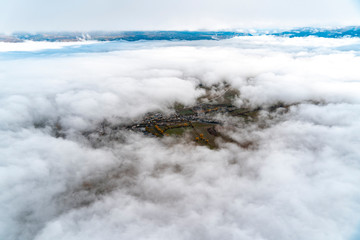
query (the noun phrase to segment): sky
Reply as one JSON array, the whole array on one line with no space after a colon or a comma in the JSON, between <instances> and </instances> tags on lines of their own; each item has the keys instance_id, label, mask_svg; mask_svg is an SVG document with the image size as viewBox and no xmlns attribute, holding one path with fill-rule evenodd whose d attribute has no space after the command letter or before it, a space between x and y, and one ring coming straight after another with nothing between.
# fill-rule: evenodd
<instances>
[{"instance_id":1,"label":"sky","mask_svg":"<svg viewBox=\"0 0 360 240\"><path fill-rule=\"evenodd\" d=\"M80 31L99 30L195 30L208 29L212 30L227 29L288 27L309 26L327 26L360 25L360 9L358 0L305 0L301 1L293 0L256 0L252 1L244 0L225 0L221 1L211 0L185 0L181 1L169 0L155 0L151 1L143 0L79 0L75 1L69 0L56 1L38 0L29 1L25 0L0 0L0 32L7 33L15 31L51 31L76 30Z\"/></svg>"}]
</instances>

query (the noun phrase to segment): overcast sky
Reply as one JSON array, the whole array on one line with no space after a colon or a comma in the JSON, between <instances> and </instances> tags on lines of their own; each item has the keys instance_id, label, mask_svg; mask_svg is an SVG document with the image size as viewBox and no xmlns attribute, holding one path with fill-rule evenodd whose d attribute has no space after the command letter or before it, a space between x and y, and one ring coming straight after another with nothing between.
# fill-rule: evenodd
<instances>
[{"instance_id":1,"label":"overcast sky","mask_svg":"<svg viewBox=\"0 0 360 240\"><path fill-rule=\"evenodd\" d=\"M184 30L211 29L229 29L263 27L325 26L354 25L360 24L360 9L358 0L271 0L187 0L178 1L170 0L64 0L60 1L38 0L0 0L0 32L24 31L65 30Z\"/></svg>"}]
</instances>

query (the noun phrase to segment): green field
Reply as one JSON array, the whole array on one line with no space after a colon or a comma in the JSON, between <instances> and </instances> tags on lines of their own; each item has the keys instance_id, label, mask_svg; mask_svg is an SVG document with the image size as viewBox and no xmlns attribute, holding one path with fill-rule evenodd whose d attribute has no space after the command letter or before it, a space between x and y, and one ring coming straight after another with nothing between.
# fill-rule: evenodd
<instances>
[{"instance_id":1,"label":"green field","mask_svg":"<svg viewBox=\"0 0 360 240\"><path fill-rule=\"evenodd\" d=\"M191 128L189 127L182 127L178 128L175 128L166 130L165 133L169 135L177 135L179 136L184 134L186 130L188 130Z\"/></svg>"},{"instance_id":2,"label":"green field","mask_svg":"<svg viewBox=\"0 0 360 240\"><path fill-rule=\"evenodd\" d=\"M154 127L149 127L147 128L148 132L152 134L157 137L170 136L178 137L183 135L187 133L191 136L192 140L198 144L201 145L207 146L211 148L216 148L215 141L216 137L210 134L207 129L213 127L217 124L212 124L195 122L191 125L193 126L183 127L173 127L170 125L168 125L169 129L166 130L166 127L160 127L164 132L163 134Z\"/></svg>"}]
</instances>

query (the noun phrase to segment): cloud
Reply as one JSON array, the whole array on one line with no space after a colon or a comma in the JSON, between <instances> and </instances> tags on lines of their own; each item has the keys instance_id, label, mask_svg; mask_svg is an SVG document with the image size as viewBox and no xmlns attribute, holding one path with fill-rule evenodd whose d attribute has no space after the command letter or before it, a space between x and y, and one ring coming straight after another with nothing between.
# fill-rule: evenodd
<instances>
[{"instance_id":1,"label":"cloud","mask_svg":"<svg viewBox=\"0 0 360 240\"><path fill-rule=\"evenodd\" d=\"M72 43L74 42L61 42L56 43L52 42L42 42L27 41L23 42L19 42L18 44L13 44L5 42L0 42L0 52L22 51L34 51L48 49L57 49L62 48L66 46L71 46L75 45L77 46L86 44L90 44L93 42L89 41Z\"/></svg>"},{"instance_id":2,"label":"cloud","mask_svg":"<svg viewBox=\"0 0 360 240\"><path fill-rule=\"evenodd\" d=\"M359 135L359 74L357 70L359 60L358 51L338 50L356 43L357 39L278 38L264 37L242 37L223 41L163 42L124 43L91 44L83 50L72 52L56 43L51 53L37 48L22 57L13 52L1 55L0 74L0 184L1 193L0 239L169 239L348 239L355 235L359 224L360 194ZM172 111L168 108L177 101L191 106L204 91L195 87L200 83L210 85L225 80L240 91L238 105L267 106L281 102L291 105L287 111L262 111L258 122L248 123L226 116L221 116L224 121L223 133L248 146L222 142L216 151L182 140L170 138L159 139L125 131L118 131L119 140L114 141L96 136L104 142L96 145L82 135L82 131L93 131L104 118L117 124L134 121L149 111ZM56 125L60 125L67 137L57 139L53 131Z\"/></svg>"}]
</instances>

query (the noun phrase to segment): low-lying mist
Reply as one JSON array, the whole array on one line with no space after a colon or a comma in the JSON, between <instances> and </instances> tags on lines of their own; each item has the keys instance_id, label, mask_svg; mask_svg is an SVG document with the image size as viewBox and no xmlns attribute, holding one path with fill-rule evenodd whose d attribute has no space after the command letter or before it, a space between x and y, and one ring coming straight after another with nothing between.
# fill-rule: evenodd
<instances>
[{"instance_id":1,"label":"low-lying mist","mask_svg":"<svg viewBox=\"0 0 360 240\"><path fill-rule=\"evenodd\" d=\"M355 239L359 235L360 213L360 100L359 39L283 38L263 37L243 37L219 41L170 42L160 41L132 43L92 43L72 46L49 42L43 50L31 43L8 43L9 48L0 52L0 239L8 240L87 239L274 239ZM209 88L213 95L220 94L223 88L213 88L225 83L238 91L232 103L239 108L260 109L256 118L249 121L226 114L218 114L215 118L222 122L221 132L233 141L218 140L216 149L193 143L186 135L182 137L167 136L160 138L124 129L117 129L115 139L97 134L97 129L105 121L112 125L133 124L149 112L174 113L173 104L192 106L206 93L204 88ZM273 108L279 104L287 108ZM85 133L95 133L89 137Z\"/></svg>"}]
</instances>

